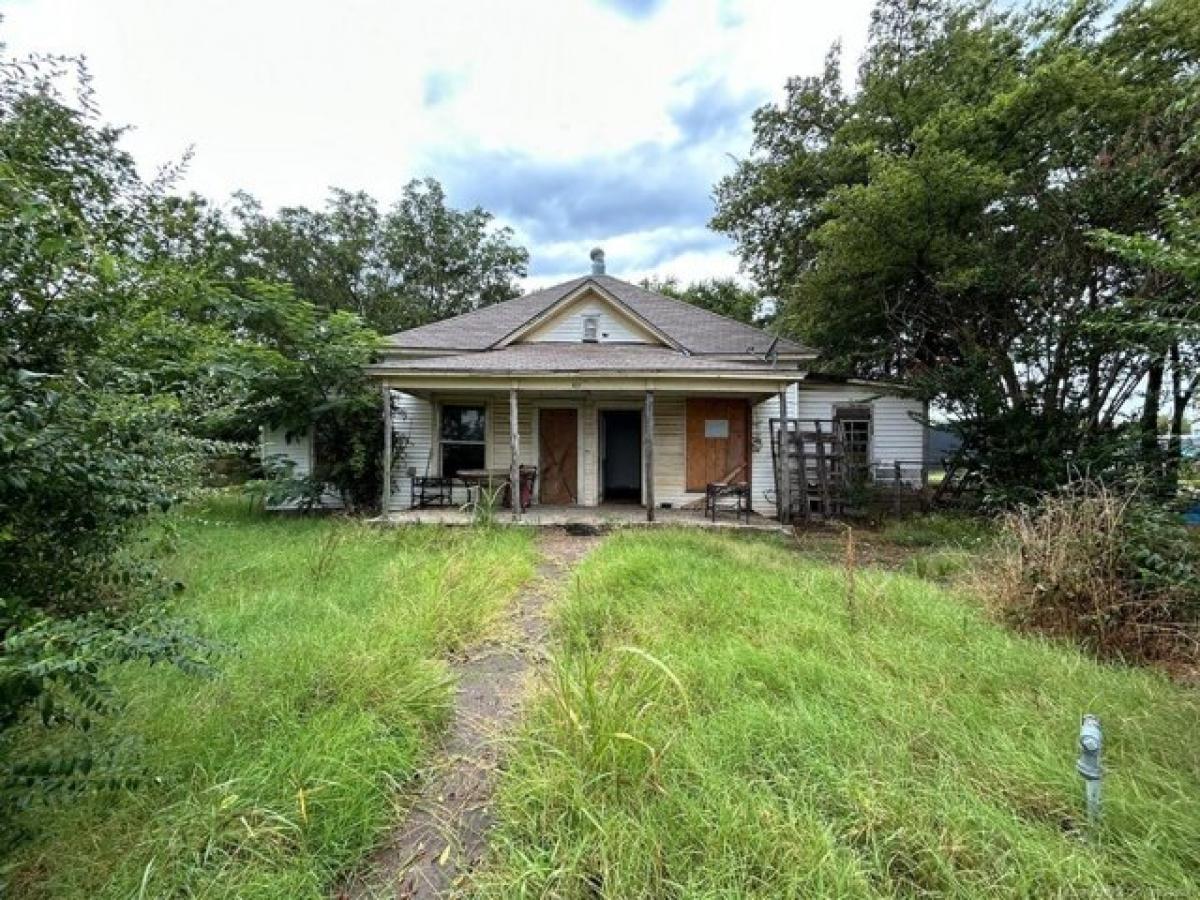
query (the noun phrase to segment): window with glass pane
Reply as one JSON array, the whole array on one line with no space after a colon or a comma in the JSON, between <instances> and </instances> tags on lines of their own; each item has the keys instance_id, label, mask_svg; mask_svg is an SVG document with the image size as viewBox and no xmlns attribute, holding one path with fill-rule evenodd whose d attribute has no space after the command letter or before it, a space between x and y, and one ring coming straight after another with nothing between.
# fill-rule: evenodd
<instances>
[{"instance_id":1,"label":"window with glass pane","mask_svg":"<svg viewBox=\"0 0 1200 900\"><path fill-rule=\"evenodd\" d=\"M481 406L445 405L441 409L440 444L441 450L441 474L446 477L454 477L462 469L480 469L485 467L486 425L485 407Z\"/></svg>"},{"instance_id":2,"label":"window with glass pane","mask_svg":"<svg viewBox=\"0 0 1200 900\"><path fill-rule=\"evenodd\" d=\"M869 473L870 448L871 412L869 408L848 408L836 410L835 417L840 429L848 474L855 479L865 479Z\"/></svg>"}]
</instances>

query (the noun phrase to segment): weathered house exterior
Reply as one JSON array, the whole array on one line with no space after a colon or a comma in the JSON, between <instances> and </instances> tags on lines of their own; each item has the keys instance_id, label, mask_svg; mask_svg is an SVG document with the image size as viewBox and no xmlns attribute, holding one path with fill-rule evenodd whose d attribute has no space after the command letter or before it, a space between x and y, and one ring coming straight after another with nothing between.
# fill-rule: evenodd
<instances>
[{"instance_id":1,"label":"weathered house exterior","mask_svg":"<svg viewBox=\"0 0 1200 900\"><path fill-rule=\"evenodd\" d=\"M593 253L593 273L513 300L390 336L381 361L370 370L381 386L391 463L382 494L388 512L401 512L412 504L414 478L455 475L459 470L538 468L534 504L590 507L613 502L641 504L651 518L655 508L684 506L703 499L706 484L732 477L748 482L752 510L773 517L777 509L769 420L780 415L828 421L842 432L847 454L854 454L864 469L920 466L925 457L924 405L894 388L869 383L815 379L805 369L816 353L806 347L607 275L601 252ZM288 455L301 473L309 466L312 445L268 433L263 450Z\"/></svg>"}]
</instances>

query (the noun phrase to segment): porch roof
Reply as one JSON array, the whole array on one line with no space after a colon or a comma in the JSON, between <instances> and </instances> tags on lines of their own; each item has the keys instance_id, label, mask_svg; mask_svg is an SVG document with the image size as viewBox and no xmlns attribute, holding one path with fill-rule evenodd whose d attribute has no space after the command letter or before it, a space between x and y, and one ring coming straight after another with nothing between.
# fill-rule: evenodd
<instances>
[{"instance_id":1,"label":"porch roof","mask_svg":"<svg viewBox=\"0 0 1200 900\"><path fill-rule=\"evenodd\" d=\"M369 368L370 375L391 387L416 392L443 390L500 390L514 388L525 390L565 392L639 392L645 390L768 395L804 377L803 371L724 360L695 358L666 348L646 345L608 345L565 344L525 344L494 351L453 356L395 360Z\"/></svg>"},{"instance_id":2,"label":"porch roof","mask_svg":"<svg viewBox=\"0 0 1200 900\"><path fill-rule=\"evenodd\" d=\"M511 375L561 373L695 373L702 374L731 373L790 381L798 380L803 374L797 370L736 361L691 356L665 347L635 344L530 343L511 345L503 349L456 355L392 360L370 368L371 374L436 373Z\"/></svg>"}]
</instances>

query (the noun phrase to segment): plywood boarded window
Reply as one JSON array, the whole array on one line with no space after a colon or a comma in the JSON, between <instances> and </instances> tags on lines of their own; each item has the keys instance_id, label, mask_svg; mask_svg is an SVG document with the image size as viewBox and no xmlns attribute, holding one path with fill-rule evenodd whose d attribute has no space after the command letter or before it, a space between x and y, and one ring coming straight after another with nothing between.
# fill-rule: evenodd
<instances>
[{"instance_id":1,"label":"plywood boarded window","mask_svg":"<svg viewBox=\"0 0 1200 900\"><path fill-rule=\"evenodd\" d=\"M709 398L688 398L686 408L686 489L691 492L703 491L708 483L730 480L749 481L748 452L748 403L743 399Z\"/></svg>"}]
</instances>

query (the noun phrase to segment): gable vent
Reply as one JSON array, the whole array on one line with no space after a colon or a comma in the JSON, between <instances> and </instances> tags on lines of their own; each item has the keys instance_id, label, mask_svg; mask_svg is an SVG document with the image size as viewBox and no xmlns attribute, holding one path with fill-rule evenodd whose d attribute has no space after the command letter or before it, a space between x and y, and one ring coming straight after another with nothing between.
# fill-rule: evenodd
<instances>
[{"instance_id":1,"label":"gable vent","mask_svg":"<svg viewBox=\"0 0 1200 900\"><path fill-rule=\"evenodd\" d=\"M582 340L585 342L598 342L598 327L599 321L597 316L585 316L582 320L583 327Z\"/></svg>"}]
</instances>

